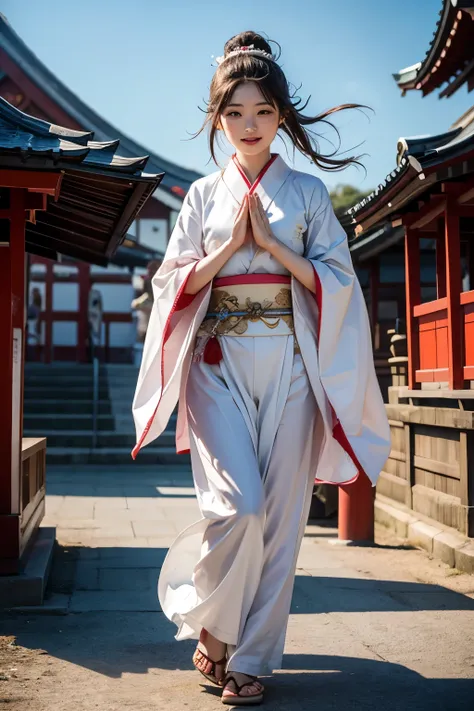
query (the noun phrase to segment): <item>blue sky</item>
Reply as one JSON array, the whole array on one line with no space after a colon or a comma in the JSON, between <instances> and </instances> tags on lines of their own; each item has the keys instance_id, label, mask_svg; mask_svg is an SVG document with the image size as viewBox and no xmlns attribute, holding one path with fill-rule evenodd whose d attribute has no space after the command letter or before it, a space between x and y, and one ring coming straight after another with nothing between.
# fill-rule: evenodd
<instances>
[{"instance_id":1,"label":"blue sky","mask_svg":"<svg viewBox=\"0 0 474 711\"><path fill-rule=\"evenodd\" d=\"M362 142L367 176L354 168L335 174L317 171L305 157L297 155L294 165L299 169L318 174L330 188L339 183L351 183L366 191L374 187L395 167L397 138L442 132L474 103L474 97L464 88L449 100L439 100L436 94L423 98L415 91L402 98L391 74L422 59L429 45L443 0L357 0L257 0L172 0L81 0L81 4L61 0L2 0L0 8L14 29L44 63L79 96L119 129L162 156L206 174L216 169L210 162L206 134L190 141L188 137L200 127L204 116L198 107L203 107L214 70L211 55L221 55L226 39L245 29L262 31L282 45L281 64L292 85L302 85L299 94L304 99L312 95L306 112L314 114L340 103L355 102L371 106L376 113L365 116L357 112L344 112L337 120L345 151ZM286 157L284 146L279 142L274 146Z\"/></svg>"}]
</instances>

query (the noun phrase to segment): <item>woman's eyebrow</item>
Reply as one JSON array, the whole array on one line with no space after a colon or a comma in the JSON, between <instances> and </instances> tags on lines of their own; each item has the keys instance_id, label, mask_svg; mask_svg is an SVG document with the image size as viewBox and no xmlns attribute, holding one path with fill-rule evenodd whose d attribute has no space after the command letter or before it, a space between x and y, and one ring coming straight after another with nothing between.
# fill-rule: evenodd
<instances>
[{"instance_id":1,"label":"woman's eyebrow","mask_svg":"<svg viewBox=\"0 0 474 711\"><path fill-rule=\"evenodd\" d=\"M266 105L270 106L272 105L268 102L259 102L253 105L257 106ZM234 103L230 103L226 106L243 107L244 105L242 104Z\"/></svg>"}]
</instances>

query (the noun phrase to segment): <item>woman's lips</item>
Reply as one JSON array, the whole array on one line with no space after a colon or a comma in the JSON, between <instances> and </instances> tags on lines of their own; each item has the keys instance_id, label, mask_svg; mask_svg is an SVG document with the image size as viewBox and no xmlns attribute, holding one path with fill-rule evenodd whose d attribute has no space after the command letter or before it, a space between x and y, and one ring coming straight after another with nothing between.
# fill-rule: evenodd
<instances>
[{"instance_id":1,"label":"woman's lips","mask_svg":"<svg viewBox=\"0 0 474 711\"><path fill-rule=\"evenodd\" d=\"M259 138L249 139L242 139L243 142L250 144L254 144L261 140L260 136Z\"/></svg>"}]
</instances>

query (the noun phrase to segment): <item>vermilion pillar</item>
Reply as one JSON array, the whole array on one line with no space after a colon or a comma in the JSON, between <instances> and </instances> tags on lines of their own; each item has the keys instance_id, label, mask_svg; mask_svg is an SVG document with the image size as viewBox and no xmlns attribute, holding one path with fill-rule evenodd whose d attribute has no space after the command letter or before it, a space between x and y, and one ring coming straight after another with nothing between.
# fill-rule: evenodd
<instances>
[{"instance_id":1,"label":"vermilion pillar","mask_svg":"<svg viewBox=\"0 0 474 711\"><path fill-rule=\"evenodd\" d=\"M0 574L18 573L21 542L20 518L21 449L22 433L23 371L23 360L25 325L25 306L24 302L25 280L25 191L19 188L10 190L10 208L2 211L2 217L9 219L9 234L2 235L0 239L0 391L2 395L2 405L0 409L0 539L1 543Z\"/></svg>"},{"instance_id":2,"label":"vermilion pillar","mask_svg":"<svg viewBox=\"0 0 474 711\"><path fill-rule=\"evenodd\" d=\"M338 508L338 539L346 541L357 542L374 541L374 502L375 490L365 473L361 472L354 483L339 487Z\"/></svg>"},{"instance_id":3,"label":"vermilion pillar","mask_svg":"<svg viewBox=\"0 0 474 711\"><path fill-rule=\"evenodd\" d=\"M461 309L460 304L461 282L460 239L459 226L459 216L454 196L448 195L446 200L445 215L445 241L446 263L446 288L448 319L448 344L449 366L449 389L462 389L464 385L463 367Z\"/></svg>"}]
</instances>

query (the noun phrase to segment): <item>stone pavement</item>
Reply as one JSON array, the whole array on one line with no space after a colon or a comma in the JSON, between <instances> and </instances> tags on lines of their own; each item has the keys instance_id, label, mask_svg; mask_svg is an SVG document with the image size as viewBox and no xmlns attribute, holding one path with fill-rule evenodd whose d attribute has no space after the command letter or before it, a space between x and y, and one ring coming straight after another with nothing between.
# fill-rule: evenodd
<instances>
[{"instance_id":1,"label":"stone pavement","mask_svg":"<svg viewBox=\"0 0 474 711\"><path fill-rule=\"evenodd\" d=\"M122 468L47 470L47 525L56 525L58 541L48 613L9 614L0 623L0 635L15 635L18 646L39 651L34 670L24 681L9 679L9 708L60 711L186 709L220 709L218 688L209 686L190 665L194 642L174 642L174 627L160 612L156 594L157 576L168 545L180 530L199 517L188 470L158 471L135 465ZM265 708L284 711L318 709L322 711L423 709L461 711L474 709L474 579L393 540L382 529L377 532L377 546L360 548L331 545L338 532L329 526L308 526L299 559L283 669L268 680Z\"/></svg>"}]
</instances>

